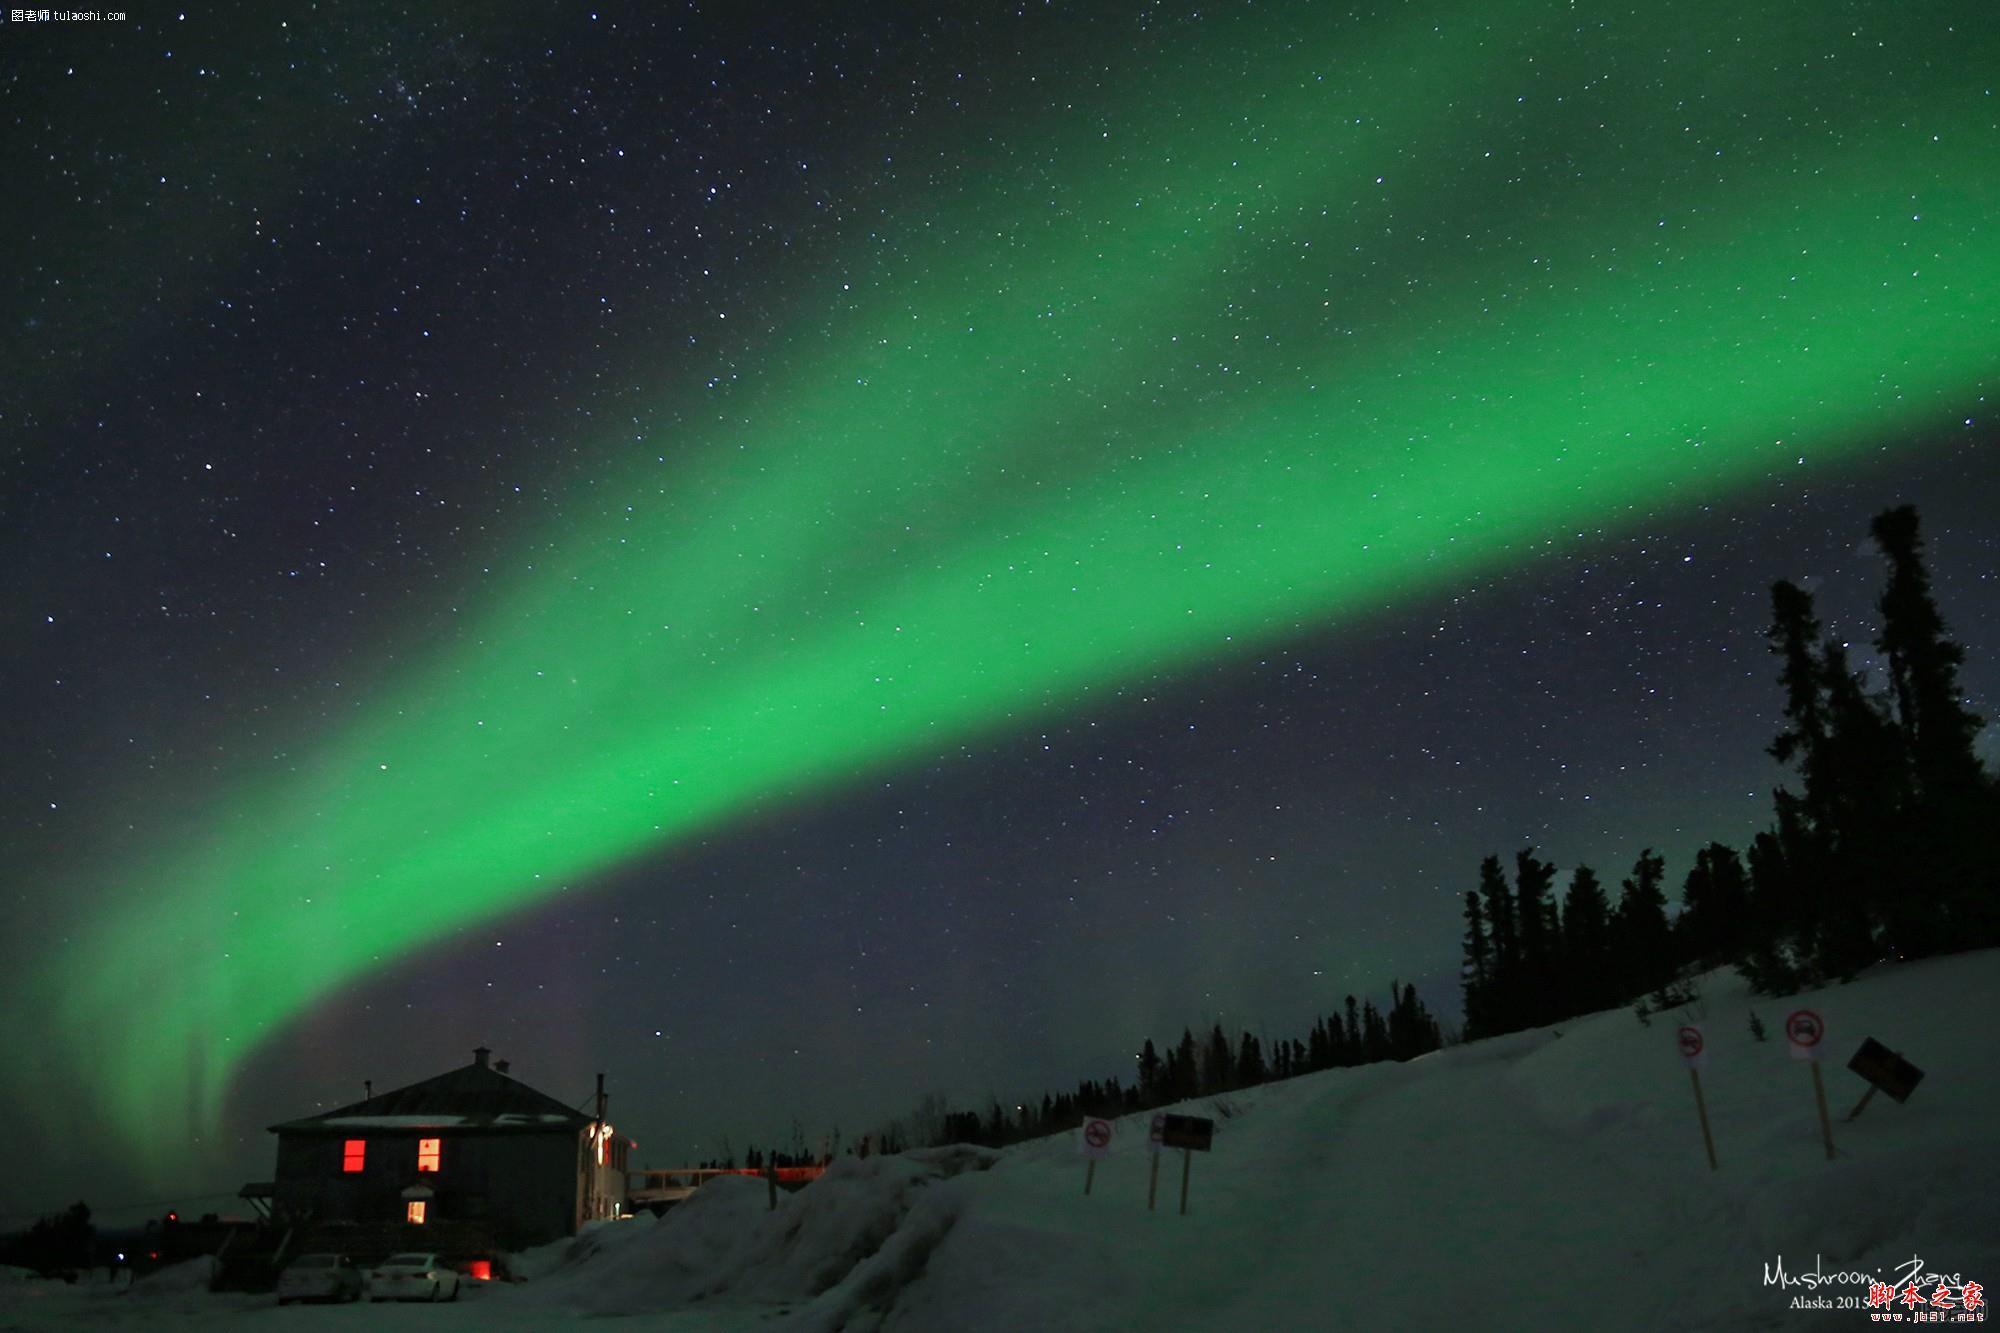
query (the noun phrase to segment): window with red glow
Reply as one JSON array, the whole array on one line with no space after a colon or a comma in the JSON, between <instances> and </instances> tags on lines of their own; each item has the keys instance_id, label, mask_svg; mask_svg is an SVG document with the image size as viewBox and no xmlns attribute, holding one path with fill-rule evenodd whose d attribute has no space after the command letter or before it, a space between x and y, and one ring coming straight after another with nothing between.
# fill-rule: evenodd
<instances>
[{"instance_id":1,"label":"window with red glow","mask_svg":"<svg viewBox=\"0 0 2000 1333\"><path fill-rule=\"evenodd\" d=\"M417 1167L418 1172L437 1172L439 1168L441 1139L436 1138L419 1139Z\"/></svg>"},{"instance_id":2,"label":"window with red glow","mask_svg":"<svg viewBox=\"0 0 2000 1333\"><path fill-rule=\"evenodd\" d=\"M359 1173L363 1171L365 1158L365 1140L345 1140L343 1147L343 1173Z\"/></svg>"},{"instance_id":3,"label":"window with red glow","mask_svg":"<svg viewBox=\"0 0 2000 1333\"><path fill-rule=\"evenodd\" d=\"M406 1221L411 1224L423 1224L426 1220L426 1201L409 1201L406 1206Z\"/></svg>"}]
</instances>

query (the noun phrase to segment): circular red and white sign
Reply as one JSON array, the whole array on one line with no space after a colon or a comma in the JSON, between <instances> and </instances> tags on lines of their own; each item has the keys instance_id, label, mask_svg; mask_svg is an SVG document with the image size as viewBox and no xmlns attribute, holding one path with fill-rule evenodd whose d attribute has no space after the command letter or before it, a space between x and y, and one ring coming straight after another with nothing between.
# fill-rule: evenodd
<instances>
[{"instance_id":1,"label":"circular red and white sign","mask_svg":"<svg viewBox=\"0 0 2000 1333\"><path fill-rule=\"evenodd\" d=\"M1824 1037L1824 1021L1817 1012L1809 1009L1801 1009L1790 1014L1786 1020L1785 1029L1788 1039L1795 1045L1809 1048L1817 1045Z\"/></svg>"},{"instance_id":2,"label":"circular red and white sign","mask_svg":"<svg viewBox=\"0 0 2000 1333\"><path fill-rule=\"evenodd\" d=\"M1697 1027L1683 1026L1678 1029L1678 1042L1681 1055L1686 1058L1693 1059L1701 1054L1704 1044L1703 1035Z\"/></svg>"},{"instance_id":3,"label":"circular red and white sign","mask_svg":"<svg viewBox=\"0 0 2000 1333\"><path fill-rule=\"evenodd\" d=\"M1108 1145L1112 1136L1112 1127L1109 1121L1101 1119L1086 1120L1084 1128L1084 1139L1092 1148L1102 1148Z\"/></svg>"}]
</instances>

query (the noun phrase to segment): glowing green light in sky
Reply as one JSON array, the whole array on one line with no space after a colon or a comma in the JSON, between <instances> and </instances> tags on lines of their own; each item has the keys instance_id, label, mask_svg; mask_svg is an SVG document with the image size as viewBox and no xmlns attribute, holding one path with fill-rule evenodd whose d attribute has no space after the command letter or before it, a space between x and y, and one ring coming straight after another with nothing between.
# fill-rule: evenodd
<instances>
[{"instance_id":1,"label":"glowing green light in sky","mask_svg":"<svg viewBox=\"0 0 2000 1333\"><path fill-rule=\"evenodd\" d=\"M1479 22L1284 33L1251 69L1151 68L1119 96L996 137L983 183L941 203L913 192L884 244L816 282L755 361L753 383L703 404L671 391L641 462L617 462L524 568L484 589L465 633L393 682L285 780L228 794L127 876L122 904L49 963L52 1036L94 1046L83 1085L140 1139L172 1144L187 1128L159 1118L163 1089L196 1125L213 1114L234 1062L310 1002L397 955L753 808L1070 705L1096 687L1234 652L1668 506L1681 506L1963 415L2000 349L2000 162L1986 62L1968 36L1939 29L1897 53L1729 9L1714 40L1675 56L1690 14L1625 19L1631 33L1502 23L1478 5ZM113 1021L135 994L148 997L144 1028Z\"/></svg>"}]
</instances>

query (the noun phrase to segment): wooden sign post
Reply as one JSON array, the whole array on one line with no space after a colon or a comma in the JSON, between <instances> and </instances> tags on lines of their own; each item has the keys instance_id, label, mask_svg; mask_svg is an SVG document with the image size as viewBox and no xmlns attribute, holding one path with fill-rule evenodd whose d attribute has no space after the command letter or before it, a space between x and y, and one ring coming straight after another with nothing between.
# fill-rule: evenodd
<instances>
[{"instance_id":1,"label":"wooden sign post","mask_svg":"<svg viewBox=\"0 0 2000 1333\"><path fill-rule=\"evenodd\" d=\"M1849 1123L1859 1116L1877 1091L1885 1092L1900 1104L1906 1102L1911 1093L1924 1076L1923 1072L1896 1052L1890 1050L1871 1038L1867 1038L1847 1066L1862 1077L1871 1085L1845 1119Z\"/></svg>"},{"instance_id":2,"label":"wooden sign post","mask_svg":"<svg viewBox=\"0 0 2000 1333\"><path fill-rule=\"evenodd\" d=\"M1180 1201L1180 1215L1186 1215L1192 1152L1197 1150L1206 1152L1211 1150L1214 1125L1213 1119L1168 1114L1161 1117L1161 1146L1182 1148L1184 1154L1183 1173Z\"/></svg>"},{"instance_id":3,"label":"wooden sign post","mask_svg":"<svg viewBox=\"0 0 2000 1333\"><path fill-rule=\"evenodd\" d=\"M1707 1063L1704 1036L1700 1025L1688 1025L1678 1028L1677 1043L1682 1058L1690 1074L1700 1127L1707 1156L1712 1171L1718 1168L1709 1120L1706 1113L1699 1072Z\"/></svg>"},{"instance_id":4,"label":"wooden sign post","mask_svg":"<svg viewBox=\"0 0 2000 1333\"><path fill-rule=\"evenodd\" d=\"M1087 1197L1091 1192L1097 1161L1108 1156L1113 1133L1113 1123L1107 1119L1093 1117L1085 1119L1080 1136L1080 1150L1087 1160L1087 1166L1084 1193Z\"/></svg>"},{"instance_id":5,"label":"wooden sign post","mask_svg":"<svg viewBox=\"0 0 2000 1333\"><path fill-rule=\"evenodd\" d=\"M1785 1027L1792 1059L1810 1062L1817 1106L1826 1158L1830 1160L1836 1157L1819 1063L1823 1050L1825 1031L1824 1019L1815 1011L1802 1008L1788 1016Z\"/></svg>"},{"instance_id":6,"label":"wooden sign post","mask_svg":"<svg viewBox=\"0 0 2000 1333\"><path fill-rule=\"evenodd\" d=\"M1148 1211L1153 1211L1155 1206L1159 1165L1159 1158L1162 1148L1164 1115L1154 1114L1150 1127L1148 1147L1150 1162L1148 1198Z\"/></svg>"}]
</instances>

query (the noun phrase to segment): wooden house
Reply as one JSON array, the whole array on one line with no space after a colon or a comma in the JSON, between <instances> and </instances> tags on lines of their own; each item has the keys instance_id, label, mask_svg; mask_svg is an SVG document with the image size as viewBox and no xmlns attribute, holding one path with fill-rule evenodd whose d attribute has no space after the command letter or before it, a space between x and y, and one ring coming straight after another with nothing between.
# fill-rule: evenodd
<instances>
[{"instance_id":1,"label":"wooden house","mask_svg":"<svg viewBox=\"0 0 2000 1333\"><path fill-rule=\"evenodd\" d=\"M630 1143L603 1120L601 1082L594 1115L580 1111L509 1076L481 1046L470 1065L327 1112L269 1127L279 1140L271 1203L275 1217L293 1225L357 1224L378 1237L389 1228L394 1248L441 1250L493 1247L517 1249L574 1234L585 1221L626 1213L625 1174Z\"/></svg>"}]
</instances>

